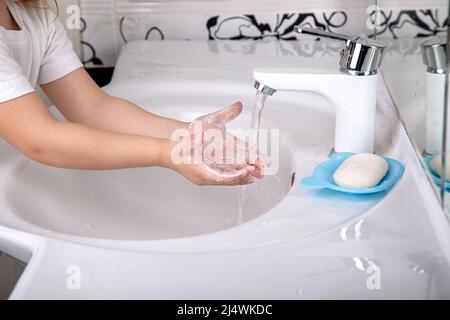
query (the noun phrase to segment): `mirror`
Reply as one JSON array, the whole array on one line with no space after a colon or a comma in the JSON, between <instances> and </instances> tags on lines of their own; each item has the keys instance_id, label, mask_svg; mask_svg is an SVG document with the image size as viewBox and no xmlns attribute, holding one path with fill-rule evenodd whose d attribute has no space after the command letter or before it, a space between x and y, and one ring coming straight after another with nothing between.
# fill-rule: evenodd
<instances>
[{"instance_id":1,"label":"mirror","mask_svg":"<svg viewBox=\"0 0 450 320\"><path fill-rule=\"evenodd\" d=\"M406 130L428 175L428 179L443 203L446 197L446 188L441 188L441 180L439 170L443 152L444 134L444 116L447 74L447 58L448 0L429 0L425 1L397 0L375 0L371 16L374 26L373 37L382 40L388 44L382 67L382 73Z\"/></svg>"}]
</instances>

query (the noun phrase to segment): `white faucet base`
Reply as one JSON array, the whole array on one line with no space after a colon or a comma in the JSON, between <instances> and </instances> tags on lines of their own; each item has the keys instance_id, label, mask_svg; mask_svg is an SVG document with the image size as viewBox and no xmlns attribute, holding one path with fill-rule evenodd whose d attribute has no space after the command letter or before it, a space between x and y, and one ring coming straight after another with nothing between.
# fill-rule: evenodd
<instances>
[{"instance_id":1,"label":"white faucet base","mask_svg":"<svg viewBox=\"0 0 450 320\"><path fill-rule=\"evenodd\" d=\"M374 130L376 107L377 75L361 76L353 76L339 72L333 73L327 71L308 69L267 68L269 69L256 69L253 76L255 80L277 91L308 91L315 92L329 99L336 109L335 152L373 153L374 149Z\"/></svg>"}]
</instances>

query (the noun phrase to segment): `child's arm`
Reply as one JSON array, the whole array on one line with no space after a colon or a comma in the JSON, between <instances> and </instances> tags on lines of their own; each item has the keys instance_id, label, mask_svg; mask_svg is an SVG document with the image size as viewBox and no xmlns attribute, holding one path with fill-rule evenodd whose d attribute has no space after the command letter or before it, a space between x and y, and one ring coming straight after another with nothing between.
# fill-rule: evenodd
<instances>
[{"instance_id":1,"label":"child's arm","mask_svg":"<svg viewBox=\"0 0 450 320\"><path fill-rule=\"evenodd\" d=\"M201 165L189 165L175 166L171 160L171 152L173 143L167 139L154 138L116 133L90 128L79 124L58 122L53 118L44 102L34 92L26 95L0 104L0 136L13 146L35 161L55 167L84 169L113 169L135 167L162 166L170 168L177 171L196 184L205 185L227 185L246 184L252 181L249 171L241 170L234 175L224 178Z\"/></svg>"},{"instance_id":2,"label":"child's arm","mask_svg":"<svg viewBox=\"0 0 450 320\"><path fill-rule=\"evenodd\" d=\"M122 99L113 97L107 94L96 85L84 69L79 69L58 80L42 86L43 89L55 105L69 121L86 125L94 128L121 133L131 134L161 138L169 138L173 130L187 126L186 123L158 116L146 111L132 103Z\"/></svg>"}]
</instances>

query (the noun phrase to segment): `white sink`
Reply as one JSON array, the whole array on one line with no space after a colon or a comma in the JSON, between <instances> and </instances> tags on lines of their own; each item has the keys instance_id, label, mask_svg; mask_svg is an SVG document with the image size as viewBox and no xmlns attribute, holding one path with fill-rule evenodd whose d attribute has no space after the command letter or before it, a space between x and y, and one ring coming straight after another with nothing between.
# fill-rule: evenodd
<instances>
[{"instance_id":1,"label":"white sink","mask_svg":"<svg viewBox=\"0 0 450 320\"><path fill-rule=\"evenodd\" d=\"M1 158L8 158L7 165L0 168L3 178L1 184L4 191L3 200L8 210L0 218L0 223L17 228L40 233L54 232L62 236L66 235L89 238L123 240L159 240L198 236L228 229L242 224L268 213L284 199L293 185L297 210L311 201L306 197L299 202L298 197L309 193L300 187L299 180L310 174L315 165L326 159L333 145L334 137L334 110L325 99L313 94L301 93L283 93L272 97L268 100L263 116L263 128L281 128L280 169L278 173L248 187L198 187L172 171L159 168L153 168L98 172L81 171L50 168L28 160L6 145L1 150ZM121 90L113 90L114 94L130 99L156 113L188 121L232 102L239 96L246 108L241 117L230 124L230 128L248 128L255 94L250 85L226 82L210 84L192 81L188 84L174 81L150 81L128 88L123 85ZM314 229L308 231L318 232L363 212L358 204L346 214L336 215L340 203L332 204L326 200L314 202L303 209L311 220L311 206L317 215ZM366 209L373 205L380 196L354 198Z\"/></svg>"},{"instance_id":2,"label":"white sink","mask_svg":"<svg viewBox=\"0 0 450 320\"><path fill-rule=\"evenodd\" d=\"M300 180L311 174L316 165L327 159L334 140L334 110L327 100L314 94L281 92L268 99L263 118L263 127L281 129L280 173L249 187L242 193L242 187L197 187L171 171L156 168L100 172L93 172L53 169L31 162L4 143L0 143L0 249L14 256L23 255L29 264L13 295L14 298L216 298L220 299L241 298L297 299L302 298L418 298L449 297L448 254L448 224L397 116L384 84L380 82L375 140L376 152L400 160L406 167L404 177L390 192L368 196L352 196L324 190L309 190L300 185ZM169 42L130 42L121 52L112 83L105 89L110 93L131 100L155 113L187 120L240 100L245 108L243 115L230 124L232 128L248 127L254 99L252 72L255 67L316 66L335 66L339 55L330 50L313 57L304 58L297 42ZM79 266L83 273L83 291L69 291L66 286L67 266ZM382 290L369 290L366 282L373 264L382 269ZM313 41L313 48L322 44Z\"/></svg>"},{"instance_id":3,"label":"white sink","mask_svg":"<svg viewBox=\"0 0 450 320\"><path fill-rule=\"evenodd\" d=\"M286 238L315 234L344 222L366 211L385 195L357 196L351 201L341 195L332 193L323 197L310 197L319 192L307 190L300 186L299 180L311 174L317 164L327 159L334 142L334 109L326 99L311 93L281 92L268 99L263 116L262 127L280 129L280 169L278 173L246 188L238 187L197 187L174 172L159 168L153 168L98 172L56 169L34 163L5 145L0 152L2 158L8 158L0 168L2 179L0 183L1 200L7 210L0 217L0 224L31 232L67 239L75 239L85 242L90 238L109 240L159 240L191 237L209 234L235 227L260 217L256 225L273 223ZM244 114L230 124L230 128L248 128L255 96L251 81L223 79L186 81L186 77L192 77L190 67L178 68L180 80L173 76L166 78L158 75L173 73L173 68L166 66L151 72L138 61L129 68L130 79L125 83L116 80L106 90L112 94L131 100L154 113L187 121L232 103L238 99L245 105ZM135 49L140 53L144 47L139 44ZM61 117L54 109L55 116Z\"/></svg>"}]
</instances>

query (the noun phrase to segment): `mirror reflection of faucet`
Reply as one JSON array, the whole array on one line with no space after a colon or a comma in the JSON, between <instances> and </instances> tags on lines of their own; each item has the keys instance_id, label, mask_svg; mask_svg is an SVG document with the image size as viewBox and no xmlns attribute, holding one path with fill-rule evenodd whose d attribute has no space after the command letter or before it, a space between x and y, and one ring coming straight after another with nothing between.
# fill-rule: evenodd
<instances>
[{"instance_id":1,"label":"mirror reflection of faucet","mask_svg":"<svg viewBox=\"0 0 450 320\"><path fill-rule=\"evenodd\" d=\"M426 140L425 155L434 155L441 152L443 139L444 100L442 98L445 94L445 88L447 69L447 55L446 48L447 42L445 38L438 36L430 39L421 43L421 50L423 62L427 68L426 73L426 99L427 103L426 120Z\"/></svg>"},{"instance_id":2,"label":"mirror reflection of faucet","mask_svg":"<svg viewBox=\"0 0 450 320\"><path fill-rule=\"evenodd\" d=\"M440 36L436 36L421 43L421 48L422 60L426 67L426 144L424 152L425 162L437 185L442 185L441 177L445 173L445 180L449 180L448 168L450 158L448 154L445 157L447 161L443 161L442 151L444 132L444 112L445 100L441 98L445 95L446 78L448 73L447 58L447 41L445 37ZM446 182L445 187L446 192L450 190L450 183ZM450 144L447 138L447 151L450 147Z\"/></svg>"},{"instance_id":3,"label":"mirror reflection of faucet","mask_svg":"<svg viewBox=\"0 0 450 320\"><path fill-rule=\"evenodd\" d=\"M302 34L316 36L341 41L346 45L341 52L340 69L335 71L311 69L279 68L256 69L254 72L255 88L259 91L271 96L277 91L311 91L322 95L329 99L336 109L335 152L374 153L374 131L376 107L377 75L385 45L378 41L364 37L352 37L314 29L295 27L296 31Z\"/></svg>"}]
</instances>

